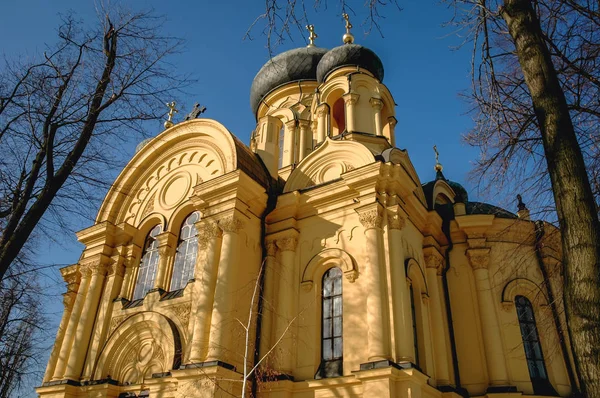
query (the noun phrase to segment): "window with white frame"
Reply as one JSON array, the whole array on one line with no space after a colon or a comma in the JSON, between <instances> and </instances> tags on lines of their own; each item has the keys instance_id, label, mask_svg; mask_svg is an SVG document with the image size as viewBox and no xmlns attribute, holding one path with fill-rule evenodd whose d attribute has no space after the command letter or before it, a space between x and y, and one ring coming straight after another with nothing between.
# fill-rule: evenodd
<instances>
[{"instance_id":1,"label":"window with white frame","mask_svg":"<svg viewBox=\"0 0 600 398\"><path fill-rule=\"evenodd\" d=\"M198 248L198 233L195 224L200 218L199 212L194 212L185 219L180 230L179 239L175 255L170 288L171 291L178 290L184 288L190 279L194 278L194 272Z\"/></svg>"},{"instance_id":2,"label":"window with white frame","mask_svg":"<svg viewBox=\"0 0 600 398\"><path fill-rule=\"evenodd\" d=\"M133 296L133 300L137 300L143 298L149 290L151 290L154 286L155 279L159 258L158 242L156 236L161 233L162 229L160 225L156 225L149 233L146 239L140 264Z\"/></svg>"}]
</instances>

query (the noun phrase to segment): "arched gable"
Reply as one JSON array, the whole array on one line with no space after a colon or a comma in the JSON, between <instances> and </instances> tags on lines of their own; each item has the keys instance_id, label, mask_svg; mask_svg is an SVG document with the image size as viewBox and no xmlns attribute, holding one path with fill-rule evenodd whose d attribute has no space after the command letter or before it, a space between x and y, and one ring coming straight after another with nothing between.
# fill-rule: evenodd
<instances>
[{"instance_id":1,"label":"arched gable","mask_svg":"<svg viewBox=\"0 0 600 398\"><path fill-rule=\"evenodd\" d=\"M136 227L147 216L153 212L158 211L163 214L169 214L189 198L195 185L235 170L238 162L235 142L230 132L218 122L208 119L197 119L180 123L158 135L135 155L121 173L108 193L100 209L96 222L109 221L116 224L126 222Z\"/></svg>"},{"instance_id":2,"label":"arched gable","mask_svg":"<svg viewBox=\"0 0 600 398\"><path fill-rule=\"evenodd\" d=\"M301 282L301 286L306 290L311 290L314 283L314 280L320 276L326 268L336 267L340 268L348 280L353 283L358 276L358 271L356 262L352 256L348 253L346 251L334 248L330 248L321 251L312 258L306 266L303 271Z\"/></svg>"},{"instance_id":3,"label":"arched gable","mask_svg":"<svg viewBox=\"0 0 600 398\"><path fill-rule=\"evenodd\" d=\"M94 379L99 380L109 376L113 379L123 383L140 384L145 379L151 378L153 373L163 373L180 366L182 349L179 332L174 323L164 316L154 312L142 312L127 318L110 336L107 343L103 349L98 361L95 372Z\"/></svg>"},{"instance_id":4,"label":"arched gable","mask_svg":"<svg viewBox=\"0 0 600 398\"><path fill-rule=\"evenodd\" d=\"M373 154L362 144L352 141L338 141L327 138L320 147L302 160L298 166L290 175L284 188L284 192L289 192L321 184L339 178L342 174L355 168L359 168L366 165L371 164L375 161Z\"/></svg>"}]
</instances>

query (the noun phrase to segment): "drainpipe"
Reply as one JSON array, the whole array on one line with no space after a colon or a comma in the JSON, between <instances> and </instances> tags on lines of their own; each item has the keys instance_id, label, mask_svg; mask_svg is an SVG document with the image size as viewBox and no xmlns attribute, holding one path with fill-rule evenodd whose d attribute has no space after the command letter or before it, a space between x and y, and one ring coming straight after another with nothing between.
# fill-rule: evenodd
<instances>
[{"instance_id":1,"label":"drainpipe","mask_svg":"<svg viewBox=\"0 0 600 398\"><path fill-rule=\"evenodd\" d=\"M452 209L451 218L449 213L447 217L442 217L443 222L442 225L442 230L446 237L449 243L445 256L445 267L442 272L442 281L445 299L448 325L452 357L453 367L456 387L455 388L457 393L464 397L469 397L468 391L461 386L460 373L456 348L452 312L450 302L449 288L447 278L447 273L450 268L450 253L453 249L453 244L450 232L450 220L454 218L454 210Z\"/></svg>"},{"instance_id":2,"label":"drainpipe","mask_svg":"<svg viewBox=\"0 0 600 398\"><path fill-rule=\"evenodd\" d=\"M255 341L255 346L253 358L252 367L256 365L260 359L260 354L259 350L261 337L263 305L263 295L265 279L266 269L264 266L266 263L267 252L266 243L266 216L275 209L278 195L277 181L270 180L268 184L267 193L268 194L267 205L260 218L261 220L261 265L262 271L259 280L260 287L257 308L256 330ZM251 384L251 397L256 397L258 385L256 381L256 372L253 372L250 378Z\"/></svg>"}]
</instances>

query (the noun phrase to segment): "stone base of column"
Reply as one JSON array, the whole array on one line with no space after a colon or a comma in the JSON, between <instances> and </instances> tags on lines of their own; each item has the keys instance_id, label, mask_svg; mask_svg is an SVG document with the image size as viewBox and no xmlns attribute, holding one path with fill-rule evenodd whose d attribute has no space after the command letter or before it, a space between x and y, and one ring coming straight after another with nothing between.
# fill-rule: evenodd
<instances>
[{"instance_id":1,"label":"stone base of column","mask_svg":"<svg viewBox=\"0 0 600 398\"><path fill-rule=\"evenodd\" d=\"M192 369L210 367L218 366L232 371L235 371L235 366L232 365L228 363L217 360L213 360L211 361L199 362L186 364L179 367L181 368L178 369Z\"/></svg>"},{"instance_id":2,"label":"stone base of column","mask_svg":"<svg viewBox=\"0 0 600 398\"><path fill-rule=\"evenodd\" d=\"M507 385L505 386L490 386L486 391L486 393L508 393L517 392L517 388L514 386Z\"/></svg>"}]
</instances>

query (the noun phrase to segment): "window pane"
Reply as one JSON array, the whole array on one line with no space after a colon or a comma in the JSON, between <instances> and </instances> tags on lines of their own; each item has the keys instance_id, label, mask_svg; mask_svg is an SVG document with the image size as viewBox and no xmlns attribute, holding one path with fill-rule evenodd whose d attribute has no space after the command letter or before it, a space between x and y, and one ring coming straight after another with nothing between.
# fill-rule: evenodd
<instances>
[{"instance_id":1,"label":"window pane","mask_svg":"<svg viewBox=\"0 0 600 398\"><path fill-rule=\"evenodd\" d=\"M337 296L332 300L334 300L333 305L334 303L333 314L335 316L341 316L342 314L342 296Z\"/></svg>"},{"instance_id":2,"label":"window pane","mask_svg":"<svg viewBox=\"0 0 600 398\"><path fill-rule=\"evenodd\" d=\"M335 295L341 295L342 293L342 281L341 277L336 277L338 278L335 278L333 282L334 282L333 293Z\"/></svg>"},{"instance_id":3,"label":"window pane","mask_svg":"<svg viewBox=\"0 0 600 398\"><path fill-rule=\"evenodd\" d=\"M341 337L342 335L342 318L340 317L335 317L333 320L333 335L337 337Z\"/></svg>"},{"instance_id":4,"label":"window pane","mask_svg":"<svg viewBox=\"0 0 600 398\"><path fill-rule=\"evenodd\" d=\"M331 299L324 299L323 302L323 318L331 318L332 316L332 306Z\"/></svg>"},{"instance_id":5,"label":"window pane","mask_svg":"<svg viewBox=\"0 0 600 398\"><path fill-rule=\"evenodd\" d=\"M530 301L525 296L517 296L515 299L516 308L525 352L529 371L531 379L540 379L547 380L547 376L544 362L542 349L539 341L533 308Z\"/></svg>"},{"instance_id":6,"label":"window pane","mask_svg":"<svg viewBox=\"0 0 600 398\"><path fill-rule=\"evenodd\" d=\"M331 319L324 319L323 322L323 338L328 338L332 337L331 330Z\"/></svg>"},{"instance_id":7,"label":"window pane","mask_svg":"<svg viewBox=\"0 0 600 398\"><path fill-rule=\"evenodd\" d=\"M332 349L331 345L332 341L331 339L326 339L324 340L323 341L323 359L326 360L330 360L333 358L332 353Z\"/></svg>"},{"instance_id":8,"label":"window pane","mask_svg":"<svg viewBox=\"0 0 600 398\"><path fill-rule=\"evenodd\" d=\"M159 259L158 244L156 237L161 231L160 225L157 225L150 231L146 240L144 249L140 263L137 279L134 291L133 300L142 299L146 293L154 287L154 280Z\"/></svg>"},{"instance_id":9,"label":"window pane","mask_svg":"<svg viewBox=\"0 0 600 398\"><path fill-rule=\"evenodd\" d=\"M340 358L343 356L342 347L342 338L340 337L336 338L334 338L334 350L333 354L334 358Z\"/></svg>"},{"instance_id":10,"label":"window pane","mask_svg":"<svg viewBox=\"0 0 600 398\"><path fill-rule=\"evenodd\" d=\"M180 236L175 258L171 283L171 291L184 288L189 280L193 277L197 255L197 249L198 245L197 238L197 231L194 222L198 220L199 216L198 212L194 212L185 220L180 231Z\"/></svg>"}]
</instances>

